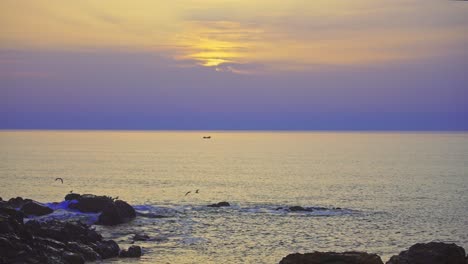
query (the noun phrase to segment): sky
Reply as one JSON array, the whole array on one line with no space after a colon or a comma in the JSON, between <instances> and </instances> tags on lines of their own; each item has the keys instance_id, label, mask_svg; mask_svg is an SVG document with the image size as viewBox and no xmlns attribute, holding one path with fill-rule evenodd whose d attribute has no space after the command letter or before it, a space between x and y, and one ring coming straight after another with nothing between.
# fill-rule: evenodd
<instances>
[{"instance_id":1,"label":"sky","mask_svg":"<svg viewBox=\"0 0 468 264\"><path fill-rule=\"evenodd\" d=\"M0 129L117 129L208 130L447 130L467 131L468 124L468 1L432 0L398 0L386 1L364 0L316 0L312 1L236 0L123 1L1 0L0 5Z\"/></svg>"}]
</instances>

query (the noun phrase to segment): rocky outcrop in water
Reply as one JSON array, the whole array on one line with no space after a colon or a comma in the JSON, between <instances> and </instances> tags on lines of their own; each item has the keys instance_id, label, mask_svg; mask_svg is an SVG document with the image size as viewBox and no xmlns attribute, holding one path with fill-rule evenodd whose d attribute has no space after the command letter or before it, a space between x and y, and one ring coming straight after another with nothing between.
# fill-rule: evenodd
<instances>
[{"instance_id":1,"label":"rocky outcrop in water","mask_svg":"<svg viewBox=\"0 0 468 264\"><path fill-rule=\"evenodd\" d=\"M403 251L398 255L393 256L385 264L468 264L468 256L465 255L465 250L461 247L455 244L451 244L439 242L432 242L428 243L419 243L412 246L407 250ZM346 252L342 253L328 252L315 252L302 254L298 253L291 254L283 258L278 264L384 264L378 255L361 252Z\"/></svg>"},{"instance_id":2,"label":"rocky outcrop in water","mask_svg":"<svg viewBox=\"0 0 468 264\"><path fill-rule=\"evenodd\" d=\"M40 222L33 220L24 223L23 218L25 214L10 207L0 207L0 263L68 263L73 264L115 257L119 255L120 249L116 242L109 240L104 240L101 235L87 225L77 222L68 222L53 220L44 222Z\"/></svg>"},{"instance_id":3,"label":"rocky outcrop in water","mask_svg":"<svg viewBox=\"0 0 468 264\"><path fill-rule=\"evenodd\" d=\"M213 204L207 205L207 207L219 208L220 207L229 207L230 205L229 203L224 201L225 202L221 202Z\"/></svg>"},{"instance_id":4,"label":"rocky outcrop in water","mask_svg":"<svg viewBox=\"0 0 468 264\"><path fill-rule=\"evenodd\" d=\"M289 212L307 212L320 211L333 209L334 210L339 210L342 208L334 208L316 207L309 207L295 206L291 206L289 207L277 207L276 210L283 210Z\"/></svg>"},{"instance_id":5,"label":"rocky outcrop in water","mask_svg":"<svg viewBox=\"0 0 468 264\"><path fill-rule=\"evenodd\" d=\"M65 200L72 201L72 200L77 201L70 204L69 208L78 210L86 213L91 212L96 213L101 212L101 213L96 224L105 225L115 225L128 222L136 217L136 213L133 207L124 201L120 200L117 200L114 198L106 196L98 196L90 194L86 194L82 195L73 193L66 195Z\"/></svg>"},{"instance_id":6,"label":"rocky outcrop in water","mask_svg":"<svg viewBox=\"0 0 468 264\"><path fill-rule=\"evenodd\" d=\"M428 243L419 243L412 246L407 250L402 252L398 255L392 256L386 264L468 264L468 260L465 255L465 250L461 247L454 244L450 244L438 242L432 242Z\"/></svg>"},{"instance_id":7,"label":"rocky outcrop in water","mask_svg":"<svg viewBox=\"0 0 468 264\"><path fill-rule=\"evenodd\" d=\"M26 216L40 216L49 214L53 212L54 211L50 208L42 204L35 201L28 201L22 205L21 210Z\"/></svg>"},{"instance_id":8,"label":"rocky outcrop in water","mask_svg":"<svg viewBox=\"0 0 468 264\"><path fill-rule=\"evenodd\" d=\"M36 201L29 199L24 199L21 197L15 197L17 198L12 198L7 201L0 200L0 207L6 207L11 208L18 209L22 212L23 212L26 217L31 216L40 216L49 214L53 212L53 210L45 205Z\"/></svg>"},{"instance_id":9,"label":"rocky outcrop in water","mask_svg":"<svg viewBox=\"0 0 468 264\"><path fill-rule=\"evenodd\" d=\"M148 235L144 234L135 234L133 237L133 241L146 241L150 240L150 237Z\"/></svg>"},{"instance_id":10,"label":"rocky outcrop in water","mask_svg":"<svg viewBox=\"0 0 468 264\"><path fill-rule=\"evenodd\" d=\"M378 255L374 254L370 254L363 252L346 252L342 253L330 252L315 252L311 253L300 254L300 253L291 254L283 258L280 262L280 264L383 264L382 260Z\"/></svg>"},{"instance_id":11,"label":"rocky outcrop in water","mask_svg":"<svg viewBox=\"0 0 468 264\"><path fill-rule=\"evenodd\" d=\"M30 199L24 199L21 197L17 197L15 198L11 198L7 201L0 201L1 202L1 206L4 207L19 208L21 208L25 203L33 201Z\"/></svg>"},{"instance_id":12,"label":"rocky outcrop in water","mask_svg":"<svg viewBox=\"0 0 468 264\"><path fill-rule=\"evenodd\" d=\"M127 249L129 250L122 250L119 255L120 258L137 258L141 257L142 253L141 247L137 246L131 246Z\"/></svg>"}]
</instances>

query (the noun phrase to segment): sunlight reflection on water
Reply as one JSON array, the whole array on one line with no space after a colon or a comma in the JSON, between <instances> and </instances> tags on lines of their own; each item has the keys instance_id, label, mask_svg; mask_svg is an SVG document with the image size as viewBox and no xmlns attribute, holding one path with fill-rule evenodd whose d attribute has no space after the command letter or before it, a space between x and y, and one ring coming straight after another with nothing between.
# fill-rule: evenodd
<instances>
[{"instance_id":1,"label":"sunlight reflection on water","mask_svg":"<svg viewBox=\"0 0 468 264\"><path fill-rule=\"evenodd\" d=\"M385 259L415 243L435 240L452 241L467 248L468 190L467 170L468 148L468 134L364 133L299 133L195 132L21 131L1 131L0 136L0 193L3 199L21 196L44 202L62 201L68 191L115 196L127 201L144 213L163 214L164 218L139 217L133 222L116 227L97 227L108 237L115 239L124 246L128 246L134 233L145 233L152 237L152 241L136 242L144 247L143 263L220 263L277 263L284 256L295 251L306 252L317 250L361 250L380 254ZM288 212L275 209L294 205L328 208L328 211L300 212ZM213 209L205 205L228 200L233 206L229 208ZM64 184L53 181L57 177L63 177ZM212 135L211 140L202 140L204 135Z\"/></svg>"}]
</instances>

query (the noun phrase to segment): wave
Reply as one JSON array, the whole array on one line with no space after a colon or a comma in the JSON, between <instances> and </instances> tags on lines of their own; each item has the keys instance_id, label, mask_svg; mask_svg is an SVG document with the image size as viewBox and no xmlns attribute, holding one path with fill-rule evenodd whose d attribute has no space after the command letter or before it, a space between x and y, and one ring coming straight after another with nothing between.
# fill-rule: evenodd
<instances>
[{"instance_id":1,"label":"wave","mask_svg":"<svg viewBox=\"0 0 468 264\"><path fill-rule=\"evenodd\" d=\"M182 217L184 218L193 213L192 211L199 213L214 213L237 212L243 214L265 214L283 216L335 216L356 214L360 211L345 208L333 207L303 206L267 205L242 206L238 204L234 204L228 207L214 208L204 205L184 205L162 206L144 204L132 206L136 211L138 217L152 219ZM51 219L64 220L74 220L83 222L88 224L92 224L96 222L100 213L84 213L74 209L69 209L69 205L77 202L74 200L57 203L48 203L44 204L55 211L48 215L30 218L40 221L53 220Z\"/></svg>"},{"instance_id":2,"label":"wave","mask_svg":"<svg viewBox=\"0 0 468 264\"><path fill-rule=\"evenodd\" d=\"M307 207L298 206L258 205L244 207L237 204L233 204L230 206L215 208L204 205L176 205L169 207L164 207L152 205L141 205L133 206L137 212L137 215L150 218L155 218L172 217L190 214L191 211L211 213L238 212L241 213L262 214L283 215L296 215L319 216L334 216L356 214L360 212L349 208L331 207L305 206Z\"/></svg>"}]
</instances>

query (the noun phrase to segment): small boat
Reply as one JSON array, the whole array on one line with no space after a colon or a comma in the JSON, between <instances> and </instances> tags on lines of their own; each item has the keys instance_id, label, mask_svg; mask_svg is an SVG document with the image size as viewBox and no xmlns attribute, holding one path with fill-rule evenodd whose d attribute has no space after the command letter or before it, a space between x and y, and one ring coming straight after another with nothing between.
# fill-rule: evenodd
<instances>
[{"instance_id":1,"label":"small boat","mask_svg":"<svg viewBox=\"0 0 468 264\"><path fill-rule=\"evenodd\" d=\"M211 136L203 136L203 139L211 139Z\"/></svg>"}]
</instances>

